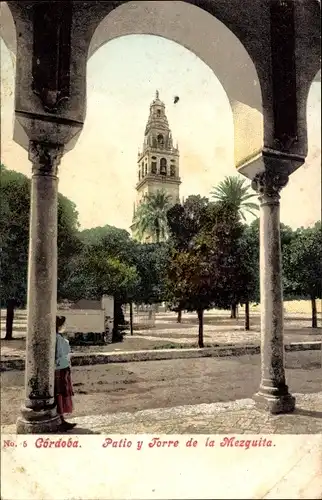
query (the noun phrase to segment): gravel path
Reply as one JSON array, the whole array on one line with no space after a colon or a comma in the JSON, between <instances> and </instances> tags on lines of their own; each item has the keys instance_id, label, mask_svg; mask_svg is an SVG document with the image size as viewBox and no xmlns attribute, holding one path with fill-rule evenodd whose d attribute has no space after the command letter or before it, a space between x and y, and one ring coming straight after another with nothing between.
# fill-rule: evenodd
<instances>
[{"instance_id":1,"label":"gravel path","mask_svg":"<svg viewBox=\"0 0 322 500\"><path fill-rule=\"evenodd\" d=\"M225 358L182 359L148 362L87 366L72 369L75 394L75 416L113 413L126 411L131 412L147 409L230 401L237 399L251 398L258 388L260 380L260 355ZM307 351L286 353L286 369L287 381L292 392L311 393L322 391L321 351ZM24 395L24 372L1 372L1 414L2 425L15 423Z\"/></svg>"}]
</instances>

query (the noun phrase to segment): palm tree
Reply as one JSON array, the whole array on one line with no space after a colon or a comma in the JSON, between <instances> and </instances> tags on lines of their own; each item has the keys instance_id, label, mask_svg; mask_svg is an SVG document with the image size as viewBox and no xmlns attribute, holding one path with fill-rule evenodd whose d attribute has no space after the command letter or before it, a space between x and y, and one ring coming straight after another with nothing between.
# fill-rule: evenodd
<instances>
[{"instance_id":1,"label":"palm tree","mask_svg":"<svg viewBox=\"0 0 322 500\"><path fill-rule=\"evenodd\" d=\"M154 193L148 194L139 206L134 216L133 225L134 232L141 241L144 236L152 238L152 240L158 243L161 241L166 239L168 231L167 222L167 212L171 206L171 196L162 190L158 190Z\"/></svg>"},{"instance_id":2,"label":"palm tree","mask_svg":"<svg viewBox=\"0 0 322 500\"><path fill-rule=\"evenodd\" d=\"M250 192L250 186L245 185L246 179L235 176L226 176L223 181L213 188L210 194L211 194L214 200L227 202L234 207L244 221L246 221L245 212L247 212L254 216L256 215L254 212L259 210L258 204L248 201L257 195L254 193ZM245 307L246 314L245 325L246 330L249 329L249 304L247 303ZM231 318L236 318L237 303L231 304Z\"/></svg>"},{"instance_id":3,"label":"palm tree","mask_svg":"<svg viewBox=\"0 0 322 500\"><path fill-rule=\"evenodd\" d=\"M214 187L210 194L211 194L214 200L221 201L226 201L233 205L239 213L243 220L247 219L244 212L248 212L254 216L257 215L253 212L259 210L259 208L257 204L247 201L258 195L249 191L249 186L245 184L246 180L236 176L227 176L224 180Z\"/></svg>"}]
</instances>

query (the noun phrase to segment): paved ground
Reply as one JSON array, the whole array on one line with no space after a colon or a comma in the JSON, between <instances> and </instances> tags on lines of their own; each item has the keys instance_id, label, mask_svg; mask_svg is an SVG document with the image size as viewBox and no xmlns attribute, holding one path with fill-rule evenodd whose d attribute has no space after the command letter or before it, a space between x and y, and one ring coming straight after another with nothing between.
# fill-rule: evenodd
<instances>
[{"instance_id":1,"label":"paved ground","mask_svg":"<svg viewBox=\"0 0 322 500\"><path fill-rule=\"evenodd\" d=\"M73 368L73 377L75 393L75 416L124 412L133 412L145 409L167 408L184 405L196 405L204 403L225 402L252 397L258 388L260 380L260 355L249 355L237 357L223 358L182 359L161 361L87 366ZM291 392L308 393L321 392L322 386L321 351L286 352L286 373ZM15 423L24 395L24 372L10 371L1 373L1 406L2 424Z\"/></svg>"},{"instance_id":2,"label":"paved ground","mask_svg":"<svg viewBox=\"0 0 322 500\"><path fill-rule=\"evenodd\" d=\"M125 412L106 414L93 414L71 418L68 420L77 422L78 426L70 433L75 434L164 434L322 434L322 392L311 394L295 394L297 407L293 413L284 415L271 415L263 411L257 410L254 401L250 399L239 399L235 401L216 403L185 405L173 407L149 409L132 412ZM2 433L15 433L15 424L5 425L2 420ZM91 411L90 406L86 410Z\"/></svg>"}]
</instances>

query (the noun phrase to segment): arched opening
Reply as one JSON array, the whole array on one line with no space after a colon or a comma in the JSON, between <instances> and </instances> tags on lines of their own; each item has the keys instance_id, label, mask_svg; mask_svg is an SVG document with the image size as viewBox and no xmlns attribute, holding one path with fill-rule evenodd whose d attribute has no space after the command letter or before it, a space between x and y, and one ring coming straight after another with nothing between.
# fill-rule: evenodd
<instances>
[{"instance_id":1,"label":"arched opening","mask_svg":"<svg viewBox=\"0 0 322 500\"><path fill-rule=\"evenodd\" d=\"M157 138L157 142L159 147L164 147L164 136L162 134L158 134Z\"/></svg>"},{"instance_id":2,"label":"arched opening","mask_svg":"<svg viewBox=\"0 0 322 500\"><path fill-rule=\"evenodd\" d=\"M156 173L157 175L157 158L154 156L152 156L151 167L151 173L155 175Z\"/></svg>"},{"instance_id":3,"label":"arched opening","mask_svg":"<svg viewBox=\"0 0 322 500\"><path fill-rule=\"evenodd\" d=\"M153 34L176 42L188 49L209 66L221 83L226 92L233 112L234 130L234 164L239 167L251 158L256 157L263 147L263 134L262 97L258 75L253 62L246 49L234 33L221 21L201 8L184 1L165 2L139 1L134 3L130 1L118 6L103 18L94 31L89 48L89 59L105 43L117 37L132 34ZM180 23L174 23L173 19L180 18ZM229 60L229 68L227 71L227 60Z\"/></svg>"},{"instance_id":4,"label":"arched opening","mask_svg":"<svg viewBox=\"0 0 322 500\"><path fill-rule=\"evenodd\" d=\"M160 161L160 174L164 176L168 175L167 174L167 160L165 158L161 158Z\"/></svg>"},{"instance_id":5,"label":"arched opening","mask_svg":"<svg viewBox=\"0 0 322 500\"><path fill-rule=\"evenodd\" d=\"M179 157L176 161L176 178L181 177L180 197L198 193L208 197L210 189L226 175L236 175L233 147L234 143L232 111L228 98L222 86L211 69L190 51L178 44L167 39L150 35L129 35L111 40L99 49L87 63L87 115L83 130L76 147L64 156L59 173L61 190L79 206L79 216L82 227L109 224L129 230L133 215L133 204L136 199L136 184L147 180L145 172L145 158L137 156L138 148L142 148L150 104L154 97L156 88L160 88L160 99L165 102L165 110L175 145L179 143ZM163 155L167 160L167 168L162 177L170 178L170 159L166 152L159 156L153 151L148 159L148 171L153 175L160 175L160 159ZM178 91L181 95L180 106L173 103L173 97ZM82 195L81 185L86 185L87 197ZM121 72L119 62L120 58L126 62ZM139 180L136 161L140 164L141 176ZM88 151L90 151L91 168L88 167ZM112 182L102 182L111 177ZM174 65L178 71L173 72ZM185 73L187 66L190 72Z\"/></svg>"}]
</instances>

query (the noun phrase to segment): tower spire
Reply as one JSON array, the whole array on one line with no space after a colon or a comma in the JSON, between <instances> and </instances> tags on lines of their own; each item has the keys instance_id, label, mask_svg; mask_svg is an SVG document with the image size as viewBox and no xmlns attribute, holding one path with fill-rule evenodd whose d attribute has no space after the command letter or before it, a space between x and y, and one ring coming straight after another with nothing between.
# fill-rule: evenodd
<instances>
[{"instance_id":1,"label":"tower spire","mask_svg":"<svg viewBox=\"0 0 322 500\"><path fill-rule=\"evenodd\" d=\"M160 91L156 90L156 99L159 99L159 92Z\"/></svg>"}]
</instances>

